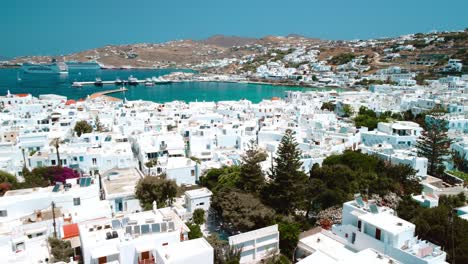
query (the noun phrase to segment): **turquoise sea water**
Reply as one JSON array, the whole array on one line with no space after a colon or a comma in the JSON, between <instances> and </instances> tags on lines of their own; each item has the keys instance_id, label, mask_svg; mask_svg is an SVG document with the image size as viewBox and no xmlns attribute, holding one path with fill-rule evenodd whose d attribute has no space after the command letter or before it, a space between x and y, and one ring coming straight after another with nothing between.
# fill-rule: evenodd
<instances>
[{"instance_id":1,"label":"turquoise sea water","mask_svg":"<svg viewBox=\"0 0 468 264\"><path fill-rule=\"evenodd\" d=\"M175 71L182 71L169 69L153 70L75 70L64 76L44 74L25 74L21 73L21 69L0 69L0 95L5 95L9 89L11 93L31 93L34 97L43 94L57 94L66 96L70 99L77 99L84 98L88 95L100 91L116 89L118 86L110 85L105 85L102 87L97 87L93 85L80 88L75 88L71 87L72 82L77 81L94 81L96 77L100 77L104 81L112 81L118 78L125 80L131 75L139 79L162 76ZM307 90L313 90L313 88L289 87L255 84L211 82L183 82L179 83L163 84L147 87L143 85L133 86L126 86L129 90L125 93L125 97L129 100L136 100L140 99L158 102L166 102L178 100L189 102L192 101L210 101L233 100L247 99L256 102L273 97L284 97L288 90L300 91ZM124 95L120 93L110 95L116 97L123 98Z\"/></svg>"}]
</instances>

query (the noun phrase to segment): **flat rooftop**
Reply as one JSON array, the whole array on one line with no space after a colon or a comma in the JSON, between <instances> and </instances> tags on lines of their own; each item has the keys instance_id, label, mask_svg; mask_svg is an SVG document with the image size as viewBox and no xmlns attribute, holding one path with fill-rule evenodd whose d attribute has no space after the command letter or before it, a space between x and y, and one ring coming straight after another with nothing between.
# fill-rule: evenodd
<instances>
[{"instance_id":1,"label":"flat rooftop","mask_svg":"<svg viewBox=\"0 0 468 264\"><path fill-rule=\"evenodd\" d=\"M196 255L203 251L204 252L211 252L211 255L213 255L213 249L209 243L203 238L196 239L185 241L180 243L172 244L163 247L159 247L157 250L164 259L169 263L182 263L183 260L185 264L186 263L190 263L192 256Z\"/></svg>"},{"instance_id":2,"label":"flat rooftop","mask_svg":"<svg viewBox=\"0 0 468 264\"><path fill-rule=\"evenodd\" d=\"M190 198L196 198L210 196L212 195L212 193L209 189L205 188L199 188L201 189L196 189L187 191L186 190L185 195Z\"/></svg>"},{"instance_id":3,"label":"flat rooftop","mask_svg":"<svg viewBox=\"0 0 468 264\"><path fill-rule=\"evenodd\" d=\"M415 228L415 225L409 222L394 215L387 213L368 213L360 216L359 215L359 219L376 227L380 229L384 230L393 234L398 234Z\"/></svg>"},{"instance_id":4,"label":"flat rooftop","mask_svg":"<svg viewBox=\"0 0 468 264\"><path fill-rule=\"evenodd\" d=\"M143 175L135 168L128 168L124 169L113 169L108 171L103 174L101 178L105 189L106 195L110 196L120 194L127 194L134 193L136 185L139 179L143 178Z\"/></svg>"}]
</instances>

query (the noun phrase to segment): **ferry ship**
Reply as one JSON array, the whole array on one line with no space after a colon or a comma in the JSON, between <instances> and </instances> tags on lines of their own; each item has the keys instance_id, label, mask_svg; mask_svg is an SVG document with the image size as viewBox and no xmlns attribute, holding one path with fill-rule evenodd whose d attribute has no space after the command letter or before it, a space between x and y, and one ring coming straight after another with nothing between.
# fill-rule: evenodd
<instances>
[{"instance_id":1,"label":"ferry ship","mask_svg":"<svg viewBox=\"0 0 468 264\"><path fill-rule=\"evenodd\" d=\"M101 65L95 61L86 62L72 61L69 61L65 62L68 67L69 70L97 70L101 69Z\"/></svg>"},{"instance_id":2,"label":"ferry ship","mask_svg":"<svg viewBox=\"0 0 468 264\"><path fill-rule=\"evenodd\" d=\"M68 74L68 68L66 64L62 62L56 63L58 62L52 62L54 63L46 64L24 63L22 65L22 70L24 73L31 74Z\"/></svg>"}]
</instances>

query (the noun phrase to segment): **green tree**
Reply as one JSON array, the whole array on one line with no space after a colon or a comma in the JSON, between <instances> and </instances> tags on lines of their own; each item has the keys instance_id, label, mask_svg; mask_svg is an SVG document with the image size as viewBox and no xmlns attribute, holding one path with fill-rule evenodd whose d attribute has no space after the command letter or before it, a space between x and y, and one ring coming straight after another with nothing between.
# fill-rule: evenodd
<instances>
[{"instance_id":1,"label":"green tree","mask_svg":"<svg viewBox=\"0 0 468 264\"><path fill-rule=\"evenodd\" d=\"M344 104L342 109L343 113L343 117L351 117L353 113L352 107L348 104Z\"/></svg>"},{"instance_id":2,"label":"green tree","mask_svg":"<svg viewBox=\"0 0 468 264\"><path fill-rule=\"evenodd\" d=\"M221 168L216 168L208 170L204 174L200 179L201 185L215 192L219 189L226 187L233 187L237 186L240 176L240 166L230 166L228 167L226 166Z\"/></svg>"},{"instance_id":3,"label":"green tree","mask_svg":"<svg viewBox=\"0 0 468 264\"><path fill-rule=\"evenodd\" d=\"M104 128L101 122L100 121L99 115L96 115L95 118L94 122L96 129L96 131L101 132L103 132ZM83 132L86 133L90 133L88 132Z\"/></svg>"},{"instance_id":4,"label":"green tree","mask_svg":"<svg viewBox=\"0 0 468 264\"><path fill-rule=\"evenodd\" d=\"M199 208L198 208L194 210L192 218L194 223L198 225L203 225L201 224L205 223L205 211L203 209Z\"/></svg>"},{"instance_id":5,"label":"green tree","mask_svg":"<svg viewBox=\"0 0 468 264\"><path fill-rule=\"evenodd\" d=\"M260 165L260 163L266 160L267 156L265 152L259 151L254 141L251 141L249 147L245 153L242 157L242 164L240 168L239 179L238 184L239 188L247 192L255 193L259 193L265 184L265 176Z\"/></svg>"},{"instance_id":6,"label":"green tree","mask_svg":"<svg viewBox=\"0 0 468 264\"><path fill-rule=\"evenodd\" d=\"M271 257L270 257L264 261L264 264L288 264L292 263L285 255L281 255L275 255Z\"/></svg>"},{"instance_id":7,"label":"green tree","mask_svg":"<svg viewBox=\"0 0 468 264\"><path fill-rule=\"evenodd\" d=\"M445 169L444 162L450 154L449 148L451 143L451 139L447 136L448 126L448 122L443 119L435 118L437 119L428 120L426 123L426 129L422 132L420 137L415 145L418 151L418 156L424 157L428 159L428 172L430 175L437 176L441 177Z\"/></svg>"},{"instance_id":8,"label":"green tree","mask_svg":"<svg viewBox=\"0 0 468 264\"><path fill-rule=\"evenodd\" d=\"M278 224L278 228L280 235L280 241L279 246L281 250L282 255L283 254L290 259L292 259L294 252L295 249L299 240L300 228L300 227L297 223L285 222L279 222Z\"/></svg>"},{"instance_id":9,"label":"green tree","mask_svg":"<svg viewBox=\"0 0 468 264\"><path fill-rule=\"evenodd\" d=\"M59 262L63 261L68 263L70 259L74 254L74 250L71 246L71 245L70 241L65 241L57 238L49 237L48 240L51 249L51 253L53 257L54 262Z\"/></svg>"},{"instance_id":10,"label":"green tree","mask_svg":"<svg viewBox=\"0 0 468 264\"><path fill-rule=\"evenodd\" d=\"M76 132L78 137L85 133L91 133L93 130L92 126L87 122L83 120L76 122L75 126L74 127L74 131Z\"/></svg>"},{"instance_id":11,"label":"green tree","mask_svg":"<svg viewBox=\"0 0 468 264\"><path fill-rule=\"evenodd\" d=\"M442 247L448 256L447 261L450 263L468 263L468 236L465 235L468 233L468 221L460 218L455 212L455 208L465 205L466 199L464 194L449 196L439 196L439 206L432 208L423 208L409 197L405 197L399 204L397 210L399 217L416 224L416 235L425 240L430 241Z\"/></svg>"},{"instance_id":12,"label":"green tree","mask_svg":"<svg viewBox=\"0 0 468 264\"><path fill-rule=\"evenodd\" d=\"M242 192L232 188L224 188L213 194L212 203L212 207L218 214L220 220L226 228L234 232L245 232L270 225L274 222L275 214L273 210L261 203L259 199L252 194Z\"/></svg>"},{"instance_id":13,"label":"green tree","mask_svg":"<svg viewBox=\"0 0 468 264\"><path fill-rule=\"evenodd\" d=\"M336 105L331 102L324 102L321 107L321 110L327 110L333 112L335 110L336 106Z\"/></svg>"},{"instance_id":14,"label":"green tree","mask_svg":"<svg viewBox=\"0 0 468 264\"><path fill-rule=\"evenodd\" d=\"M302 164L301 160L301 152L298 147L298 144L294 138L292 130L287 129L282 139L278 149L277 155L274 159L275 166L271 170L270 176L272 180L265 189L264 194L264 201L279 213L284 214L295 214L297 210L307 209L307 186L308 178L301 168Z\"/></svg>"},{"instance_id":15,"label":"green tree","mask_svg":"<svg viewBox=\"0 0 468 264\"><path fill-rule=\"evenodd\" d=\"M463 172L468 173L468 160L464 158L461 154L455 151L452 151L452 160L454 167L458 170Z\"/></svg>"},{"instance_id":16,"label":"green tree","mask_svg":"<svg viewBox=\"0 0 468 264\"><path fill-rule=\"evenodd\" d=\"M155 159L151 159L145 163L145 165L148 169L148 176L152 175L151 174L151 168L152 168L158 164L158 162L157 158L153 158Z\"/></svg>"},{"instance_id":17,"label":"green tree","mask_svg":"<svg viewBox=\"0 0 468 264\"><path fill-rule=\"evenodd\" d=\"M146 210L148 210L152 208L153 201L156 201L158 207L165 207L172 204L173 200L176 196L178 188L177 183L173 180L169 180L162 178L149 176L145 176L145 177L139 180L137 184L135 193L136 197L140 202L141 206Z\"/></svg>"},{"instance_id":18,"label":"green tree","mask_svg":"<svg viewBox=\"0 0 468 264\"><path fill-rule=\"evenodd\" d=\"M227 241L223 240L220 239L218 235L215 233L206 238L207 242L213 247L214 251L214 264L239 264L240 260L240 255L241 251L238 249L233 248L228 245Z\"/></svg>"},{"instance_id":19,"label":"green tree","mask_svg":"<svg viewBox=\"0 0 468 264\"><path fill-rule=\"evenodd\" d=\"M189 226L190 232L188 233L188 237L190 240L199 238L203 237L203 233L201 231L200 226L194 223L188 222L186 224L188 228Z\"/></svg>"}]
</instances>

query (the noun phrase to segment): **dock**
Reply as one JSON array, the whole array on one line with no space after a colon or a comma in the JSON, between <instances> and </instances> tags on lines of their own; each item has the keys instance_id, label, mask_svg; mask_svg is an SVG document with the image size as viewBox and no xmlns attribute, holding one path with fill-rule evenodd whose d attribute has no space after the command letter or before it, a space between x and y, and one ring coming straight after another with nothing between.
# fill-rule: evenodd
<instances>
[{"instance_id":1,"label":"dock","mask_svg":"<svg viewBox=\"0 0 468 264\"><path fill-rule=\"evenodd\" d=\"M111 97L106 95L115 93L128 91L128 89L123 87L123 88L111 90L103 91L94 93L90 95L91 100L92 99L95 99L99 97L105 96L107 97Z\"/></svg>"},{"instance_id":2,"label":"dock","mask_svg":"<svg viewBox=\"0 0 468 264\"><path fill-rule=\"evenodd\" d=\"M74 84L85 86L94 85L96 84L96 81L84 81L80 82L77 81L75 82L72 83ZM136 83L141 84L139 83L144 83L147 81L143 80L135 80L130 82L127 80L122 80L122 82L121 84L129 85L130 84ZM100 84L105 85L115 85L116 83L116 81L101 81Z\"/></svg>"}]
</instances>

